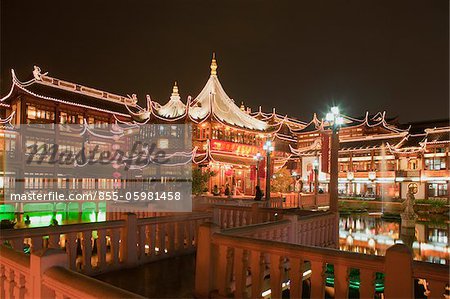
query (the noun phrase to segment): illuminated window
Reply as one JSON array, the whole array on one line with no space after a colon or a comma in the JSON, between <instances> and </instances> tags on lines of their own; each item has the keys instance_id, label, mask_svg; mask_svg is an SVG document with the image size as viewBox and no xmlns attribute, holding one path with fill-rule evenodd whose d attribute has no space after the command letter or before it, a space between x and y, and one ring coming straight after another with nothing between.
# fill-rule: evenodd
<instances>
[{"instance_id":1,"label":"illuminated window","mask_svg":"<svg viewBox=\"0 0 450 299\"><path fill-rule=\"evenodd\" d=\"M169 140L164 138L160 138L159 140L158 138L158 148L165 149L167 149L169 146Z\"/></svg>"}]
</instances>

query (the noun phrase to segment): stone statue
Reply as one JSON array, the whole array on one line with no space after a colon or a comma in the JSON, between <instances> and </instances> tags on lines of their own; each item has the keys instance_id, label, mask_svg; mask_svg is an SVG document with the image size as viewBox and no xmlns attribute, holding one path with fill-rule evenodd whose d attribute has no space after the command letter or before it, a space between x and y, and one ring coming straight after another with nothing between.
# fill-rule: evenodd
<instances>
[{"instance_id":1,"label":"stone statue","mask_svg":"<svg viewBox=\"0 0 450 299\"><path fill-rule=\"evenodd\" d=\"M403 212L401 213L402 225L404 227L415 227L415 222L417 218L417 216L414 210L414 203L415 199L412 188L410 188L408 192L407 197L405 201L405 208Z\"/></svg>"}]
</instances>

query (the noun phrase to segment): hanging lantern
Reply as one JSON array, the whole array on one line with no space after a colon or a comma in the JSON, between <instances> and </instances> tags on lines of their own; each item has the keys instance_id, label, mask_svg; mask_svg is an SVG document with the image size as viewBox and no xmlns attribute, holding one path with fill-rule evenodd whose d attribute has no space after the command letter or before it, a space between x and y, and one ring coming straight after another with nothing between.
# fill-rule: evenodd
<instances>
[{"instance_id":1,"label":"hanging lantern","mask_svg":"<svg viewBox=\"0 0 450 299\"><path fill-rule=\"evenodd\" d=\"M225 171L225 175L228 176L232 176L233 174L233 170L231 169L229 169Z\"/></svg>"}]
</instances>

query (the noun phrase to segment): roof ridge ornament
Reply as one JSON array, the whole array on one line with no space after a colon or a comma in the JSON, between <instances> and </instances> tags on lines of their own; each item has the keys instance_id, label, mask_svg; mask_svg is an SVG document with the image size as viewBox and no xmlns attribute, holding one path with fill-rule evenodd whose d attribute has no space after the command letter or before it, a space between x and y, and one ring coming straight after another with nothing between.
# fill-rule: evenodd
<instances>
[{"instance_id":1,"label":"roof ridge ornament","mask_svg":"<svg viewBox=\"0 0 450 299\"><path fill-rule=\"evenodd\" d=\"M42 76L45 76L49 73L47 72L46 72L42 74L40 67L39 67L35 65L34 67L33 74L34 78L39 81L42 81Z\"/></svg>"},{"instance_id":2,"label":"roof ridge ornament","mask_svg":"<svg viewBox=\"0 0 450 299\"><path fill-rule=\"evenodd\" d=\"M217 67L218 69L217 62L215 56L215 52L213 52L213 54L211 64L210 66L211 70L211 76L216 76L217 74Z\"/></svg>"},{"instance_id":3,"label":"roof ridge ornament","mask_svg":"<svg viewBox=\"0 0 450 299\"><path fill-rule=\"evenodd\" d=\"M179 96L179 90L177 85L177 81L175 81L174 84L172 92L172 96Z\"/></svg>"}]
</instances>

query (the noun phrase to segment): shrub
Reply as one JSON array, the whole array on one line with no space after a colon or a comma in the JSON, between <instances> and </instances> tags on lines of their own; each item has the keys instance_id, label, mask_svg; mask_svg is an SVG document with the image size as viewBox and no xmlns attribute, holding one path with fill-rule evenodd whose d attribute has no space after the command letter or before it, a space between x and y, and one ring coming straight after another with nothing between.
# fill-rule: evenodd
<instances>
[{"instance_id":1,"label":"shrub","mask_svg":"<svg viewBox=\"0 0 450 299\"><path fill-rule=\"evenodd\" d=\"M195 195L199 195L203 193L207 190L207 185L210 178L216 175L216 173L212 171L209 170L203 171L199 168L194 168L192 172L192 193Z\"/></svg>"}]
</instances>

